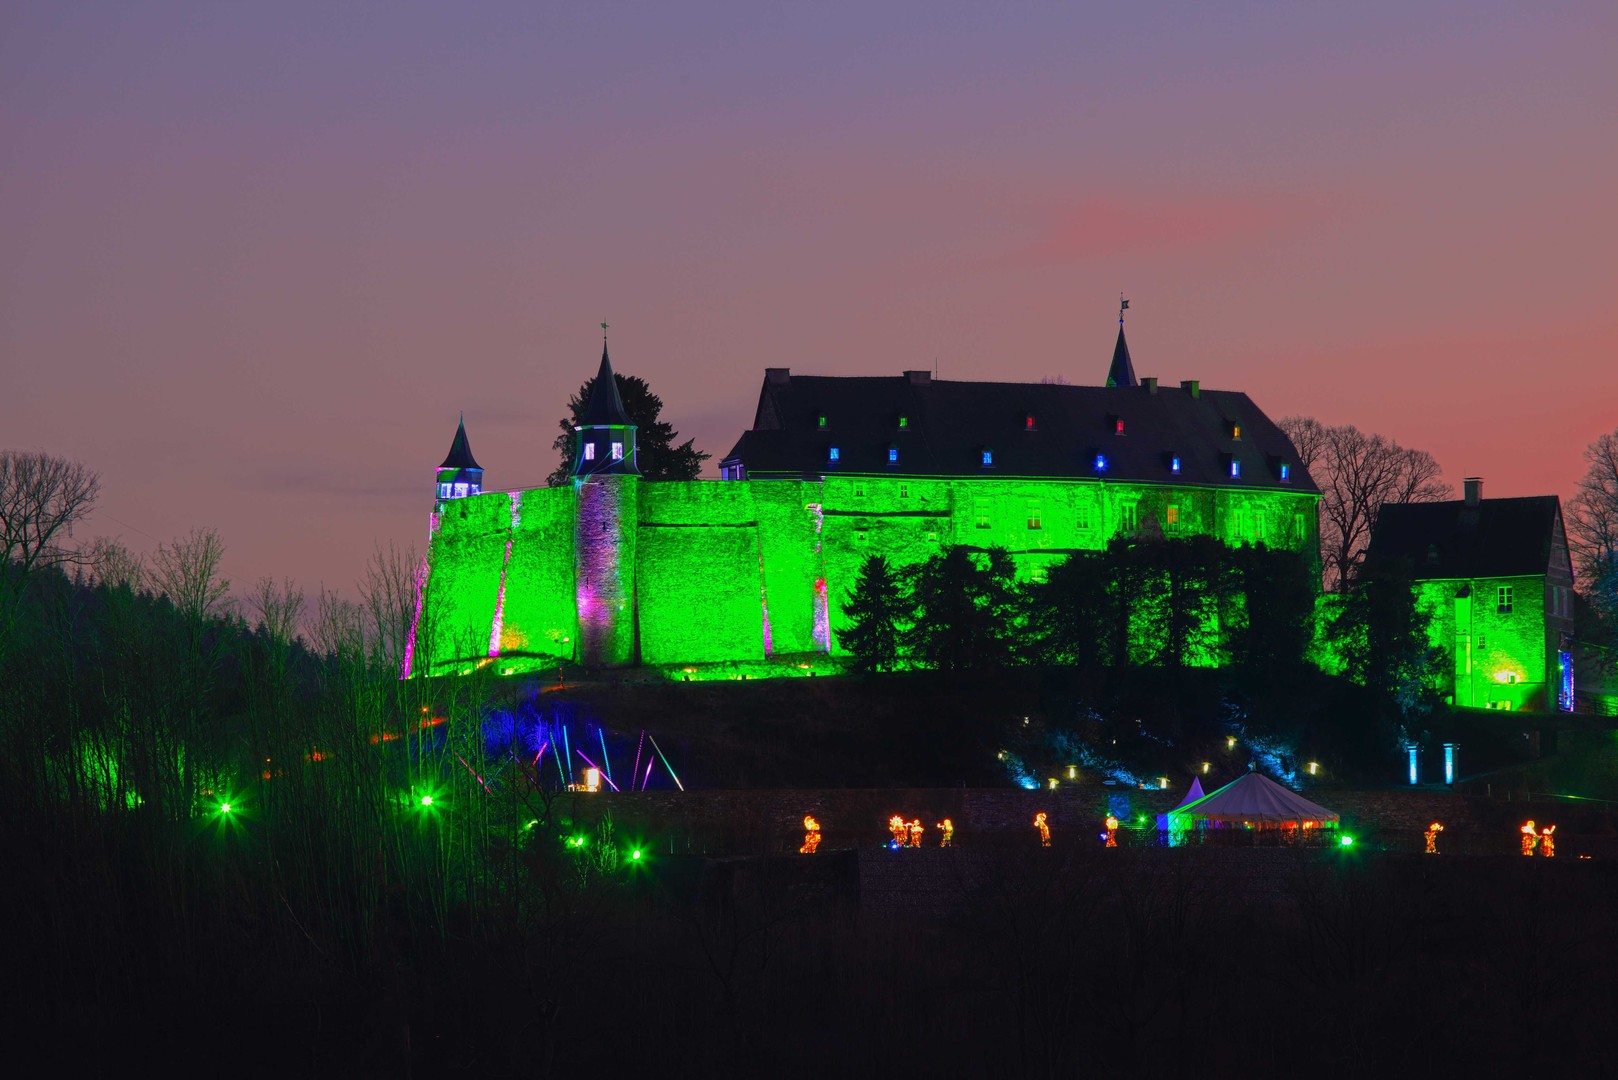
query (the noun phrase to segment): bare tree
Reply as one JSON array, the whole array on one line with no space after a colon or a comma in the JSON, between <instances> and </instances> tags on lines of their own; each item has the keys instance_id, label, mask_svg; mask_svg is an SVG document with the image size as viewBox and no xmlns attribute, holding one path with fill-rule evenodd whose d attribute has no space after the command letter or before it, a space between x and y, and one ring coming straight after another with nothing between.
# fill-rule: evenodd
<instances>
[{"instance_id":1,"label":"bare tree","mask_svg":"<svg viewBox=\"0 0 1618 1080\"><path fill-rule=\"evenodd\" d=\"M40 569L81 561L83 553L68 543L74 526L92 510L99 493L99 476L80 463L40 452L0 451L0 588L4 606L0 610L0 619L9 622L32 575Z\"/></svg>"},{"instance_id":2,"label":"bare tree","mask_svg":"<svg viewBox=\"0 0 1618 1080\"><path fill-rule=\"evenodd\" d=\"M153 554L152 581L157 590L168 597L187 622L198 623L227 612L230 581L218 575L224 549L220 535L212 528L195 529L184 538L159 545Z\"/></svg>"},{"instance_id":3,"label":"bare tree","mask_svg":"<svg viewBox=\"0 0 1618 1080\"><path fill-rule=\"evenodd\" d=\"M142 592L147 586L150 574L143 558L115 540L101 537L91 542L87 554L92 577L97 584L113 589L127 589L134 593Z\"/></svg>"},{"instance_id":4,"label":"bare tree","mask_svg":"<svg viewBox=\"0 0 1618 1080\"><path fill-rule=\"evenodd\" d=\"M1618 430L1601 436L1586 448L1585 455L1589 467L1568 507L1567 524L1569 546L1580 578L1581 591L1611 624L1618 619Z\"/></svg>"},{"instance_id":5,"label":"bare tree","mask_svg":"<svg viewBox=\"0 0 1618 1080\"><path fill-rule=\"evenodd\" d=\"M1441 468L1429 452L1399 446L1397 442L1377 434L1366 434L1353 425L1326 426L1309 417L1284 417L1278 424L1289 436L1322 495L1319 508L1321 555L1326 588L1335 591L1351 578L1367 546L1379 512L1387 503L1434 502L1450 498L1454 490L1441 480Z\"/></svg>"}]
</instances>

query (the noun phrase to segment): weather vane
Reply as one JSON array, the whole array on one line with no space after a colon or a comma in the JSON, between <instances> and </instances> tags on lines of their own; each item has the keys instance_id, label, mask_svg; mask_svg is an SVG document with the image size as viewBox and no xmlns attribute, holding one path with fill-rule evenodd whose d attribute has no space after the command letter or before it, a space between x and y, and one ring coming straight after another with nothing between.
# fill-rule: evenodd
<instances>
[{"instance_id":1,"label":"weather vane","mask_svg":"<svg viewBox=\"0 0 1618 1080\"><path fill-rule=\"evenodd\" d=\"M1120 307L1119 318L1120 326L1122 326L1124 321L1124 312L1128 310L1130 302L1126 299L1121 291L1120 296Z\"/></svg>"},{"instance_id":2,"label":"weather vane","mask_svg":"<svg viewBox=\"0 0 1618 1080\"><path fill-rule=\"evenodd\" d=\"M600 323L600 325L603 331L603 335L604 341L606 340L608 327L609 324L604 321Z\"/></svg>"}]
</instances>

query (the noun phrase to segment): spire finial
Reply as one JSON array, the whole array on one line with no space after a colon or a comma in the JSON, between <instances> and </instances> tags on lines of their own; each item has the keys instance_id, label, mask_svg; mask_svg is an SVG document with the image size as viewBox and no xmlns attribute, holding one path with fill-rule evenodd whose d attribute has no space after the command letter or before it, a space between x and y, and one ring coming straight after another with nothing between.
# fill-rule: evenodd
<instances>
[{"instance_id":1,"label":"spire finial","mask_svg":"<svg viewBox=\"0 0 1618 1080\"><path fill-rule=\"evenodd\" d=\"M603 341L606 342L607 338L607 332L609 324L604 320L600 325L603 331Z\"/></svg>"},{"instance_id":2,"label":"spire finial","mask_svg":"<svg viewBox=\"0 0 1618 1080\"><path fill-rule=\"evenodd\" d=\"M1120 293L1119 323L1121 328L1124 323L1124 312L1129 308L1129 301L1125 298L1123 293Z\"/></svg>"}]
</instances>

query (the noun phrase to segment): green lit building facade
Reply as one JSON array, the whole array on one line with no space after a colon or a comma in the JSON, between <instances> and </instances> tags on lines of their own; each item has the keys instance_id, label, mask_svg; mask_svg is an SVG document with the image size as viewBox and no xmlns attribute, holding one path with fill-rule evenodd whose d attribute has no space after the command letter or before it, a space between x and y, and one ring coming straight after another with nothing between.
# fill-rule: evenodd
<instances>
[{"instance_id":1,"label":"green lit building facade","mask_svg":"<svg viewBox=\"0 0 1618 1080\"><path fill-rule=\"evenodd\" d=\"M622 410L605 350L576 438L571 485L448 496L439 480L410 665L413 671L465 671L488 663L507 673L552 668L560 660L596 667L648 665L706 675L755 663L799 673L842 653L837 637L843 602L866 557L880 552L898 565L919 563L951 545L1009 550L1023 579L1039 580L1053 564L1078 553L1103 549L1115 535L1212 535L1232 545L1260 542L1316 555L1318 493L1284 434L1243 393L1204 390L1193 380L1171 387L1135 377L1121 327L1106 386L940 381L924 370L874 377L795 376L787 369L767 369L753 424L720 463L721 480L643 481L635 464L634 427ZM444 469L476 469L462 430Z\"/></svg>"},{"instance_id":2,"label":"green lit building facade","mask_svg":"<svg viewBox=\"0 0 1618 1080\"><path fill-rule=\"evenodd\" d=\"M1372 564L1402 563L1412 577L1418 608L1428 616L1430 641L1447 656L1445 693L1456 706L1508 710L1570 710L1575 702L1573 576L1558 497L1482 499L1480 478L1464 481L1464 498L1453 502L1385 505L1378 516L1366 558Z\"/></svg>"}]
</instances>

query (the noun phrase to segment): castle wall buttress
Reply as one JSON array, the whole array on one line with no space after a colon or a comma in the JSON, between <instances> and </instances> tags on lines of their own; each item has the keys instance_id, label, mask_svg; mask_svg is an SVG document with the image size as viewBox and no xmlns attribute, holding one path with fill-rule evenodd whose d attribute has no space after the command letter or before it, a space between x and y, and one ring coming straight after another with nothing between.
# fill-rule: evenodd
<instances>
[{"instance_id":1,"label":"castle wall buttress","mask_svg":"<svg viewBox=\"0 0 1618 1080\"><path fill-rule=\"evenodd\" d=\"M577 660L588 667L632 666L639 660L636 621L636 552L639 529L638 501L640 477L630 474L600 474L575 479L577 506L574 530L574 572L577 618Z\"/></svg>"}]
</instances>

